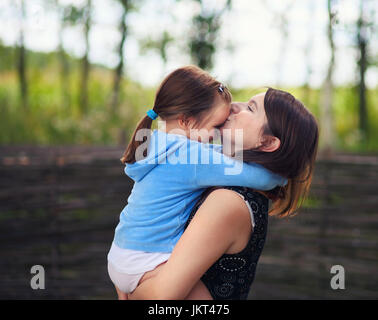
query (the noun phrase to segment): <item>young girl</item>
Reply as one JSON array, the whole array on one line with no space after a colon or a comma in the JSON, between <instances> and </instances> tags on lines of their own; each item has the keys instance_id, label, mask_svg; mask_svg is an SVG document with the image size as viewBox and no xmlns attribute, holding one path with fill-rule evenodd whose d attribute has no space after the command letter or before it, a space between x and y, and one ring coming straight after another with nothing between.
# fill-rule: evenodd
<instances>
[{"instance_id":1,"label":"young girl","mask_svg":"<svg viewBox=\"0 0 378 320\"><path fill-rule=\"evenodd\" d=\"M230 112L231 95L228 90L206 72L194 66L189 66L175 70L165 78L156 94L154 106L139 123L121 161L126 164L125 173L135 181L128 203L120 214L120 221L115 231L115 236L108 257L108 273L115 286L125 293L130 293L135 289L143 275L168 259L173 249L183 232L188 216L206 188L212 186L242 186L264 190L269 190L279 185L285 185L287 180L256 164L248 164L229 158L222 154L216 145L198 142L211 140L217 128L225 122ZM165 121L165 131L159 130L150 131L152 121L158 116ZM236 168L239 164L242 169L236 174L226 169ZM149 134L145 135L146 129Z\"/></svg>"}]
</instances>

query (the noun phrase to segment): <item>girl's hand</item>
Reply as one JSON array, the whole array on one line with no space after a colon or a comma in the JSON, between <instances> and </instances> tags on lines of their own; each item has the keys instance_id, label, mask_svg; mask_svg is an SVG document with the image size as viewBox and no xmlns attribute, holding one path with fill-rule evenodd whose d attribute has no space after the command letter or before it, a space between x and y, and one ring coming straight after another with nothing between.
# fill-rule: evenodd
<instances>
[{"instance_id":1,"label":"girl's hand","mask_svg":"<svg viewBox=\"0 0 378 320\"><path fill-rule=\"evenodd\" d=\"M115 286L118 296L118 300L128 300L128 294L127 294L123 292Z\"/></svg>"}]
</instances>

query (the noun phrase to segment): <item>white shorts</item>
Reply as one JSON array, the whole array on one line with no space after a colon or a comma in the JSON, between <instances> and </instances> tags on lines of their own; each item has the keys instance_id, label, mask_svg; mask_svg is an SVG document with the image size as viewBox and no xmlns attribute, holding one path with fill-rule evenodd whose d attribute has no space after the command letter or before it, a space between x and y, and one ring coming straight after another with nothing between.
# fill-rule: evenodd
<instances>
[{"instance_id":1,"label":"white shorts","mask_svg":"<svg viewBox=\"0 0 378 320\"><path fill-rule=\"evenodd\" d=\"M121 272L118 271L111 262L108 261L108 273L111 280L115 286L123 292L126 293L130 293L134 291L145 272L140 273L136 274L129 274Z\"/></svg>"},{"instance_id":2,"label":"white shorts","mask_svg":"<svg viewBox=\"0 0 378 320\"><path fill-rule=\"evenodd\" d=\"M163 262L167 261L171 254L172 253L152 252L148 252L126 249L120 248L113 242L110 250L108 254L108 270L109 276L114 285L122 291L122 292L129 293L133 292L137 286L140 280L145 273L154 269Z\"/></svg>"}]
</instances>

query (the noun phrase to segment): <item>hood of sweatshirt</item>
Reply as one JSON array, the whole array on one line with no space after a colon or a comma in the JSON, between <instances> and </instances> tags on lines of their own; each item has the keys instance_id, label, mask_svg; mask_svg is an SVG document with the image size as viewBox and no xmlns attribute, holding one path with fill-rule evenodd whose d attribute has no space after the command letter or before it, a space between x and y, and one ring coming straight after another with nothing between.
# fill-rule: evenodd
<instances>
[{"instance_id":1,"label":"hood of sweatshirt","mask_svg":"<svg viewBox=\"0 0 378 320\"><path fill-rule=\"evenodd\" d=\"M177 134L172 134L159 130L154 130L148 138L146 142L140 145L137 150L136 156L140 155L141 160L139 160L131 164L126 164L125 173L136 182L140 181L152 170L159 164L167 163L170 155L177 152L183 145L188 144L190 140L186 136ZM143 152L147 150L147 157L142 158Z\"/></svg>"}]
</instances>

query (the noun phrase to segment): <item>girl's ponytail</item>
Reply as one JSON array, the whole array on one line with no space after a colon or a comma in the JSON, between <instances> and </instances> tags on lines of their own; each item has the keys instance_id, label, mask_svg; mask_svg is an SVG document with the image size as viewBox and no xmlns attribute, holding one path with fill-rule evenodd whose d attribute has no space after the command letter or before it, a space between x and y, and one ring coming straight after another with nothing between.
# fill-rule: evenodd
<instances>
[{"instance_id":1,"label":"girl's ponytail","mask_svg":"<svg viewBox=\"0 0 378 320\"><path fill-rule=\"evenodd\" d=\"M137 149L140 145L146 141L146 137L144 136L142 141L136 141L136 135L139 130L144 129L151 129L152 123L153 120L147 115L146 116L145 115L140 121L137 125L137 126L129 143L121 159L120 159L123 164L130 163L134 163L136 162L135 155Z\"/></svg>"}]
</instances>

